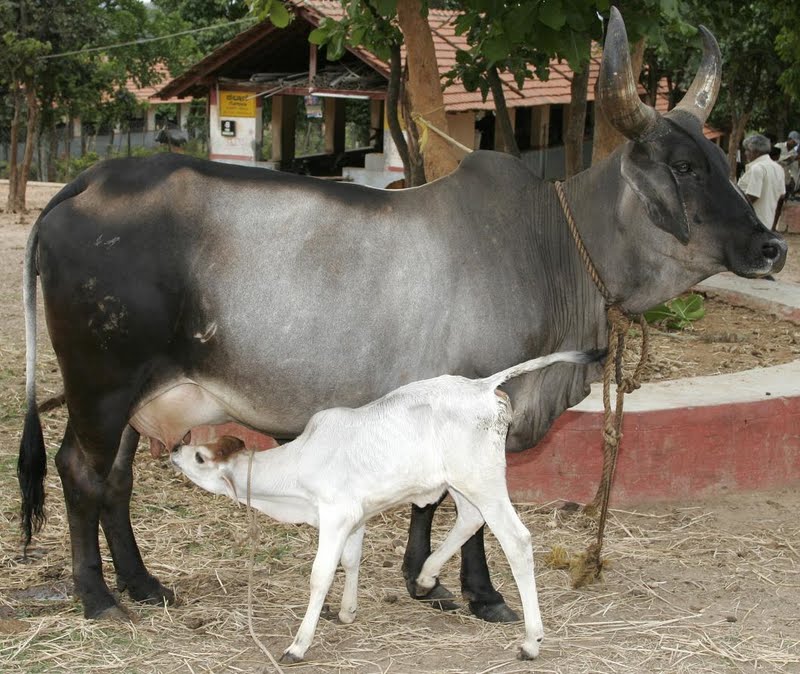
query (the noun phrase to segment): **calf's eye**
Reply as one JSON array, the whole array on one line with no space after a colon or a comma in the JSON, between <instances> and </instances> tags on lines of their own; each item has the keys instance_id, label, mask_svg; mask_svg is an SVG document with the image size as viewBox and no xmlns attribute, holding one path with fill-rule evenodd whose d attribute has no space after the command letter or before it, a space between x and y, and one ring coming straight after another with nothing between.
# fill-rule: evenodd
<instances>
[{"instance_id":1,"label":"calf's eye","mask_svg":"<svg viewBox=\"0 0 800 674\"><path fill-rule=\"evenodd\" d=\"M204 459L199 452L195 454L195 459L198 464L202 464L206 461Z\"/></svg>"}]
</instances>

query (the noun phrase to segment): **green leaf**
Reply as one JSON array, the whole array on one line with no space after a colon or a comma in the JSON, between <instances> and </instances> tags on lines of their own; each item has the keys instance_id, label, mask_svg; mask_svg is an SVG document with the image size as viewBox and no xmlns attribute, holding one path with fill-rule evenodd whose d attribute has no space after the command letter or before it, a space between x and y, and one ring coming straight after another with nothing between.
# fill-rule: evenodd
<instances>
[{"instance_id":1,"label":"green leaf","mask_svg":"<svg viewBox=\"0 0 800 674\"><path fill-rule=\"evenodd\" d=\"M280 0L273 0L269 12L270 21L278 28L284 28L290 23L291 16L286 8Z\"/></svg>"},{"instance_id":2,"label":"green leaf","mask_svg":"<svg viewBox=\"0 0 800 674\"><path fill-rule=\"evenodd\" d=\"M563 10L560 0L549 0L540 7L538 18L540 22L556 31L561 29L564 25L566 21L566 15Z\"/></svg>"},{"instance_id":3,"label":"green leaf","mask_svg":"<svg viewBox=\"0 0 800 674\"><path fill-rule=\"evenodd\" d=\"M328 39L329 31L325 26L321 26L315 29L310 33L308 37L308 41L313 44L320 45L324 44Z\"/></svg>"},{"instance_id":4,"label":"green leaf","mask_svg":"<svg viewBox=\"0 0 800 674\"><path fill-rule=\"evenodd\" d=\"M502 35L498 35L487 39L484 43L482 51L487 60L493 64L503 61L509 54L510 45L507 39Z\"/></svg>"},{"instance_id":5,"label":"green leaf","mask_svg":"<svg viewBox=\"0 0 800 674\"><path fill-rule=\"evenodd\" d=\"M397 0L373 0L373 5L379 14L384 17L391 17L396 13L397 5Z\"/></svg>"}]
</instances>

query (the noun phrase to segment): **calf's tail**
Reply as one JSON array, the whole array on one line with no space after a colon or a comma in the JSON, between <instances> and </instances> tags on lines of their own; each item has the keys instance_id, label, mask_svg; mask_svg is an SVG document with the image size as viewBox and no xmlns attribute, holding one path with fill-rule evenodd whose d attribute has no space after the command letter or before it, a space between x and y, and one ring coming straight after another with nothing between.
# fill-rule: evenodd
<instances>
[{"instance_id":1,"label":"calf's tail","mask_svg":"<svg viewBox=\"0 0 800 674\"><path fill-rule=\"evenodd\" d=\"M606 354L606 350L594 350L590 351L569 351L557 352L524 362L485 378L479 380L494 389L501 385L509 379L544 368L552 364L560 362L569 362L577 364L587 364L602 360Z\"/></svg>"}]
</instances>

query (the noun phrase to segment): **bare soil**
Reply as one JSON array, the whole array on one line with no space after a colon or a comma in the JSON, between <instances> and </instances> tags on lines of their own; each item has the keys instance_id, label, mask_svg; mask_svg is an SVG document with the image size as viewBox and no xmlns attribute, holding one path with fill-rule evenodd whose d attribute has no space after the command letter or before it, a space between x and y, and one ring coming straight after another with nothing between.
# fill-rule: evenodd
<instances>
[{"instance_id":1,"label":"bare soil","mask_svg":"<svg viewBox=\"0 0 800 674\"><path fill-rule=\"evenodd\" d=\"M546 633L540 660L526 664L513 659L523 634L521 624L489 625L461 610L443 615L408 598L400 569L408 521L405 507L375 518L368 528L361 574L358 619L350 627L322 620L306 663L284 669L312 673L475 674L531 672L598 673L800 672L800 490L789 489L768 493L733 494L708 501L612 511L605 548L608 565L599 584L573 591L567 571L554 567L555 552L580 553L592 539L596 523L560 503L519 505L520 515L533 533L539 590ZM24 347L20 278L26 235L36 213L19 218L0 213L0 522L0 671L17 673L174 672L276 672L250 632L276 657L288 646L305 609L317 534L308 527L278 525L259 515L260 541L252 548L246 511L227 500L206 494L173 473L165 459L154 460L143 450L136 459L132 519L145 561L152 572L176 591L181 603L174 607L142 607L123 597L136 622L128 624L86 622L71 590L68 528L59 478L51 462L65 428L63 408L43 416L45 437L51 461L47 482L48 525L36 538L31 561L23 564L19 557L18 491L15 470L24 399ZM675 377L783 362L797 357L798 327L710 301L708 314L691 332L661 337L651 377ZM492 536L487 534L487 551L493 579L512 607L520 609L519 599L507 563ZM60 389L58 369L44 329L39 329L39 400ZM780 277L800 282L800 237L792 236L787 267ZM41 208L55 189L31 187L28 204ZM455 560L444 569L443 584L458 590L458 566ZM441 541L453 516L444 506L433 535ZM103 546L107 581L114 584L110 555ZM254 548L252 598L248 597L250 554ZM333 607L341 595L339 577L329 598Z\"/></svg>"}]
</instances>

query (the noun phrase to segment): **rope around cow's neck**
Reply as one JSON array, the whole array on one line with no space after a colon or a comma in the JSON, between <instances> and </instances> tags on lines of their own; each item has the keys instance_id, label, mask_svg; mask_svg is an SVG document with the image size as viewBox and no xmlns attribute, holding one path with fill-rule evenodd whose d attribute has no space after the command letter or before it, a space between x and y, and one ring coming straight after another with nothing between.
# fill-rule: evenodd
<instances>
[{"instance_id":1,"label":"rope around cow's neck","mask_svg":"<svg viewBox=\"0 0 800 674\"><path fill-rule=\"evenodd\" d=\"M589 274L605 301L608 324L608 351L604 367L603 386L604 419L603 438L603 469L600 483L593 501L584 508L587 513L600 509L597 538L586 550L573 577L573 586L577 588L593 581L601 574L603 564L600 557L612 485L617 463L623 415L624 395L639 388L642 372L648 357L649 345L647 323L642 315L628 317L601 279L578 230L561 181L555 181L555 189L573 239ZM632 323L633 317L640 326L642 343L639 361L632 376L625 378L622 367L626 336ZM615 404L612 410L610 388L612 376L617 384Z\"/></svg>"},{"instance_id":2,"label":"rope around cow's neck","mask_svg":"<svg viewBox=\"0 0 800 674\"><path fill-rule=\"evenodd\" d=\"M255 551L259 536L259 530L254 511L251 505L251 485L252 467L255 450L251 449L249 455L247 477L246 504L248 516L248 530L250 537L250 549L248 567L248 601L247 612L249 633L262 652L266 655L279 674L284 674L283 670L267 648L256 635L252 622L253 612L253 584Z\"/></svg>"}]
</instances>

